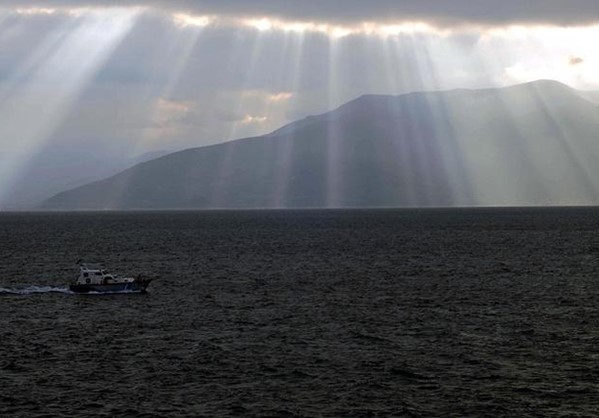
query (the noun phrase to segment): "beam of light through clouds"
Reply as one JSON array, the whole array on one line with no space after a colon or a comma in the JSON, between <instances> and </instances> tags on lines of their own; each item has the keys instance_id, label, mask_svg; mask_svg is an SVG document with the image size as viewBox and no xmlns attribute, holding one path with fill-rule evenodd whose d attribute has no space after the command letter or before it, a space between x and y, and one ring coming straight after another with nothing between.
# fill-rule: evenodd
<instances>
[{"instance_id":1,"label":"beam of light through clouds","mask_svg":"<svg viewBox=\"0 0 599 418\"><path fill-rule=\"evenodd\" d=\"M339 207L341 203L340 196L342 192L343 184L343 175L341 163L341 158L343 134L339 126L340 122L334 118L329 124L326 135L327 148L326 165L325 169L327 180L327 187L326 206L329 208ZM340 33L335 36L329 36L328 55L328 108L333 109L340 104L340 87L343 83L342 78L344 74L340 67L340 39L342 34Z\"/></svg>"},{"instance_id":2,"label":"beam of light through clouds","mask_svg":"<svg viewBox=\"0 0 599 418\"><path fill-rule=\"evenodd\" d=\"M130 2L131 8L114 1L5 1L0 9L0 148L0 194L6 194L19 171L25 170L31 156L46 146L73 148L106 150L106 155L128 153L135 155L154 150L173 150L216 143L267 133L296 120L333 109L363 94L401 94L417 91L496 87L542 79L554 79L583 90L599 90L599 57L594 44L599 37L599 13L593 1L553 2L527 0L528 8L517 7L515 2L506 2L500 9L494 2L446 1L417 2L396 0L358 1L208 1L192 2L186 0ZM440 165L460 178L460 164L475 161L478 153L492 152L492 141L484 151L466 143L446 144L437 132L438 143L397 146L397 158L405 165ZM344 175L338 163L343 132L337 132L333 123L328 133L329 152L327 161L329 206L338 206ZM466 116L450 108L440 114L432 115L432 119L466 136L457 120ZM290 170L283 163L272 202L283 205ZM467 200L480 193L488 185L480 183L471 190L452 190ZM431 146L443 149L440 160L431 160ZM571 149L571 153L584 168L590 163ZM287 140L282 156L290 156L292 142ZM229 158L224 154L221 171L226 172ZM474 165L483 179L488 168ZM218 201L219 185L215 183L213 200ZM500 192L507 196L515 191L506 189Z\"/></svg>"},{"instance_id":3,"label":"beam of light through clouds","mask_svg":"<svg viewBox=\"0 0 599 418\"><path fill-rule=\"evenodd\" d=\"M58 40L51 39L53 50L44 52L44 61L32 64L22 88L11 91L4 95L0 111L0 137L10 145L3 144L9 158L4 158L0 165L1 169L0 191L5 191L10 188L12 179L31 153L44 141L48 139L68 113L71 106L81 91L110 54L131 28L135 21L136 10L116 10L96 11L80 17L76 15L76 24ZM45 10L40 13L50 13Z\"/></svg>"},{"instance_id":4,"label":"beam of light through clouds","mask_svg":"<svg viewBox=\"0 0 599 418\"><path fill-rule=\"evenodd\" d=\"M175 22L180 28L175 30L170 36L164 50L160 50L163 55L169 57L169 70L157 99L153 99L155 103L150 122L140 141L135 148L135 152L143 153L145 148L158 145L159 148L164 137L178 136L181 128L177 123L188 117L195 107L195 101L180 101L172 100L172 94L180 81L181 77L187 66L204 28L210 22L206 17L190 18L174 15Z\"/></svg>"},{"instance_id":5,"label":"beam of light through clouds","mask_svg":"<svg viewBox=\"0 0 599 418\"><path fill-rule=\"evenodd\" d=\"M271 100L270 108L276 107L281 108L279 102L285 102L283 109L285 113L280 116L280 120L284 120L291 104L299 90L298 86L302 61L304 39L304 35L302 31L293 31L285 34L285 57L284 61L287 65L286 70L280 74L279 86L284 90L290 90L275 96L276 100ZM275 185L271 203L275 207L281 208L286 206L287 196L287 192L290 181L291 165L291 161L293 150L293 134L289 134L286 140L279 141L277 145L280 149L276 150L276 154L280 156L279 168L276 174Z\"/></svg>"}]
</instances>

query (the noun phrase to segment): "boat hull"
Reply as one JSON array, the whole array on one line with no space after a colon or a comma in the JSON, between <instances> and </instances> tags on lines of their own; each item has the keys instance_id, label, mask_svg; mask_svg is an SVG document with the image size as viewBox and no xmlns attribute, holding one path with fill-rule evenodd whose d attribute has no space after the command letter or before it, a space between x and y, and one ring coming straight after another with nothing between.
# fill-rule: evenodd
<instances>
[{"instance_id":1,"label":"boat hull","mask_svg":"<svg viewBox=\"0 0 599 418\"><path fill-rule=\"evenodd\" d=\"M144 281L142 282L116 283L108 284L78 284L70 285L69 288L72 292L79 293L117 293L122 292L141 293L146 292L146 289L150 283L150 281Z\"/></svg>"}]
</instances>

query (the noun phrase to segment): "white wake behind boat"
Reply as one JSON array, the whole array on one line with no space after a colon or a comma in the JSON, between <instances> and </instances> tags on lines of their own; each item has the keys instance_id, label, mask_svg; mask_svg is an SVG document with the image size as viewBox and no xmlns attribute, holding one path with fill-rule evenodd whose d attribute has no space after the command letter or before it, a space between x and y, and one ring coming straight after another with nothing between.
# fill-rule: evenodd
<instances>
[{"instance_id":1,"label":"white wake behind boat","mask_svg":"<svg viewBox=\"0 0 599 418\"><path fill-rule=\"evenodd\" d=\"M79 262L80 273L75 283L70 285L69 289L76 293L107 293L124 292L143 293L153 279L140 276L134 277L123 277L107 272L100 264Z\"/></svg>"}]
</instances>

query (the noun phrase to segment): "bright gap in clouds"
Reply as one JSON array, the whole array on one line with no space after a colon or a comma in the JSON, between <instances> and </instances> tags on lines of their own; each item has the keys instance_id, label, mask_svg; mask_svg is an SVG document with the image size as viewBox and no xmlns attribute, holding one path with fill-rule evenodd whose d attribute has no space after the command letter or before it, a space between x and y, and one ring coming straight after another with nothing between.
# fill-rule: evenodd
<instances>
[{"instance_id":1,"label":"bright gap in clouds","mask_svg":"<svg viewBox=\"0 0 599 418\"><path fill-rule=\"evenodd\" d=\"M399 42L404 38L419 37L452 47L455 39L465 36L478 38L474 46L469 44L463 49L470 48L466 53L475 53L491 73L487 75L488 85L497 85L522 82L543 78L557 79L578 88L599 88L599 63L594 43L599 37L599 26L575 27L555 27L535 25L525 26L484 27L476 26L437 27L425 22L365 22L349 25L312 21L291 21L266 16L252 17L240 17L209 15L196 15L181 12L170 15L172 22L183 30L192 26L208 30L256 30L265 36L282 38L287 34L301 34L305 36L324 36L334 39L359 38L380 39L382 48L384 41ZM86 8L38 8L16 8L15 13L27 16L56 14L60 13L77 16L93 13L94 9ZM158 13L150 8L135 8L136 12ZM461 70L449 57L449 70ZM496 65L502 65L500 74ZM111 9L97 9L105 12ZM432 56L433 62L439 58Z\"/></svg>"},{"instance_id":2,"label":"bright gap in clouds","mask_svg":"<svg viewBox=\"0 0 599 418\"><path fill-rule=\"evenodd\" d=\"M481 38L481 50L496 51L506 57L505 70L505 82L525 82L540 79L551 79L560 81L576 88L587 89L594 89L599 88L599 58L596 44L599 37L599 26L575 28L529 27L518 26L510 28L491 30Z\"/></svg>"},{"instance_id":3,"label":"bright gap in clouds","mask_svg":"<svg viewBox=\"0 0 599 418\"><path fill-rule=\"evenodd\" d=\"M286 21L278 19L272 19L267 17L242 19L221 18L212 16L197 16L181 14L176 14L172 16L176 21L193 22L198 22L191 24L196 24L202 26L212 25L233 26L246 26L263 32L267 31L280 32L309 33L321 34L335 38L340 38L352 35L362 35L375 36L383 38L419 32L427 32L444 33L445 31L436 28L423 22L404 22L392 24L378 24L375 22L365 22L359 25L347 26L318 22Z\"/></svg>"},{"instance_id":4,"label":"bright gap in clouds","mask_svg":"<svg viewBox=\"0 0 599 418\"><path fill-rule=\"evenodd\" d=\"M172 18L178 22L196 22L187 24L194 24L204 27L244 27L269 34L274 37L287 33L297 33L327 36L332 39L341 39L351 37L361 37L379 39L383 41L399 42L402 38L418 36L430 39L437 43L452 45L452 40L461 36L474 36L479 38L475 48L479 58L489 69L491 63L501 65L502 72L498 73L496 67L488 76L488 85L499 85L524 82L540 79L556 79L577 88L588 89L599 88L599 63L595 47L596 39L599 39L599 26L575 27L556 27L536 25L527 26L517 25L495 28L461 26L453 28L438 28L425 22L404 22L388 23L367 22L346 26L321 22L288 21L267 17L236 19L228 17L175 14ZM438 59L433 55L432 60Z\"/></svg>"}]
</instances>

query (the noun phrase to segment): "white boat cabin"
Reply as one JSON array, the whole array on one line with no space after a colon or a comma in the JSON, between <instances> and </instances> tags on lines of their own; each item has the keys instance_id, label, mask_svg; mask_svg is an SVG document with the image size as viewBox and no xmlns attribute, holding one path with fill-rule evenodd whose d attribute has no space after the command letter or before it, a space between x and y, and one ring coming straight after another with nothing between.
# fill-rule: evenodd
<instances>
[{"instance_id":1,"label":"white boat cabin","mask_svg":"<svg viewBox=\"0 0 599 418\"><path fill-rule=\"evenodd\" d=\"M76 284L89 284L93 285L126 283L130 282L134 282L134 278L122 278L108 272L99 264L82 263L80 266L80 274L77 280Z\"/></svg>"}]
</instances>

